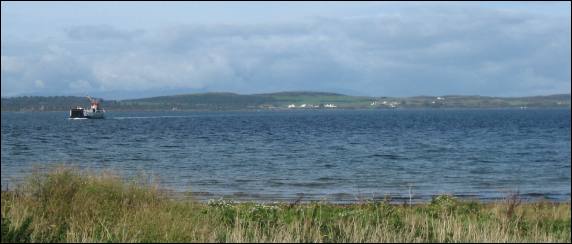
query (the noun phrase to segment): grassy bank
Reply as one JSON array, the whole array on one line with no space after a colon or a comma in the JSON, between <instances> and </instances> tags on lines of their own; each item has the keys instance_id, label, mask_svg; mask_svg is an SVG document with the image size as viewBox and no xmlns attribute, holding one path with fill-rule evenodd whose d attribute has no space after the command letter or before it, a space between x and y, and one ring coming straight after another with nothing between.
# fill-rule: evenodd
<instances>
[{"instance_id":1,"label":"grassy bank","mask_svg":"<svg viewBox=\"0 0 572 244\"><path fill-rule=\"evenodd\" d=\"M111 173L92 174L66 168L60 168L49 173L32 175L25 184L14 190L2 193L2 242L323 242L571 242L571 220L570 203L557 203L543 202L518 204L515 199L509 199L505 202L486 204L471 202L463 202L448 196L436 196L431 203L411 206L399 206L382 202L357 204L345 206L324 203L261 205L253 203L234 204L223 201L214 201L207 203L171 199L155 186L144 182L125 181Z\"/></svg>"}]
</instances>

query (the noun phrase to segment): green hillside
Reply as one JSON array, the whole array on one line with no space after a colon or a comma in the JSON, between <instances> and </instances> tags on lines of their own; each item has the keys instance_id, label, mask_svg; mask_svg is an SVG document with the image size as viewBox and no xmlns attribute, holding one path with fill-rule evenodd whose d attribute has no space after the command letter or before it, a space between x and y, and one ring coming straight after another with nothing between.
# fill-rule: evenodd
<instances>
[{"instance_id":1,"label":"green hillside","mask_svg":"<svg viewBox=\"0 0 572 244\"><path fill-rule=\"evenodd\" d=\"M214 111L235 110L272 109L330 109L334 108L355 109L411 108L504 108L508 107L521 108L548 107L561 107L570 108L571 94L563 94L543 96L513 97L461 96L457 95L437 96L393 97L375 97L353 96L333 93L315 92L280 92L273 93L246 95L231 93L212 93L190 94L122 100L102 100L102 106L106 109L112 111L156 111L179 110ZM85 97L63 96L46 97L33 96L1 98L1 111L66 111L75 106L89 106L89 101ZM289 104L296 108L288 108Z\"/></svg>"}]
</instances>

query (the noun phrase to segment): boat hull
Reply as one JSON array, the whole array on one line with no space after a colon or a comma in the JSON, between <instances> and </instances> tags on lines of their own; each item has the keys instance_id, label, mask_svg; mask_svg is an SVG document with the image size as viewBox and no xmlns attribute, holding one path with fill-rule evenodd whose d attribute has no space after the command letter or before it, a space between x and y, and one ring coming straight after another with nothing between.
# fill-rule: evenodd
<instances>
[{"instance_id":1,"label":"boat hull","mask_svg":"<svg viewBox=\"0 0 572 244\"><path fill-rule=\"evenodd\" d=\"M89 119L104 119L104 112L97 111L95 112L87 112L85 113L85 117Z\"/></svg>"},{"instance_id":2,"label":"boat hull","mask_svg":"<svg viewBox=\"0 0 572 244\"><path fill-rule=\"evenodd\" d=\"M70 109L70 119L104 119L104 110L93 110L91 111L80 108Z\"/></svg>"}]
</instances>

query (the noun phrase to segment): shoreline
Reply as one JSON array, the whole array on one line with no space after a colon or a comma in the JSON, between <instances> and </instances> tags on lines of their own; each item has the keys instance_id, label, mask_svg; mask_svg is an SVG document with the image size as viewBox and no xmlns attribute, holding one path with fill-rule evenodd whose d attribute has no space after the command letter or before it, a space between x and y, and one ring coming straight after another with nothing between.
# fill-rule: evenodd
<instances>
[{"instance_id":1,"label":"shoreline","mask_svg":"<svg viewBox=\"0 0 572 244\"><path fill-rule=\"evenodd\" d=\"M397 206L422 206L429 205L433 199L441 196L445 196L453 198L460 202L469 203L476 203L484 205L490 205L503 204L510 195L506 195L502 197L481 199L469 197L465 197L454 194L442 194L426 195L431 197L422 199L416 198L412 198L411 205L408 197L397 197L393 196L387 199L381 198L364 198L356 200L336 200L330 199L286 198L245 198L228 195L220 195L208 194L213 197L207 197L198 195L194 192L179 192L173 193L162 188L159 193L168 200L182 202L192 202L196 204L206 204L211 201L224 201L239 205L244 204L275 205L291 204L294 203L302 205L321 204L344 207L345 206L351 206L369 204L377 204L382 203ZM526 194L517 194L518 198L522 204L552 204L556 205L565 204L572 204L570 199L555 199L536 197L527 197ZM12 189L1 189L2 194L17 194L18 190Z\"/></svg>"},{"instance_id":2,"label":"shoreline","mask_svg":"<svg viewBox=\"0 0 572 244\"><path fill-rule=\"evenodd\" d=\"M572 107L568 106L550 106L528 107L524 109L518 106L509 106L505 107L407 107L385 108L363 108L359 107L353 108L328 108L324 109L316 108L298 108L294 109L284 108L278 108L266 109L262 108L250 109L236 109L206 110L196 109L186 110L182 109L173 111L174 110L106 110L106 113L113 112L125 113L130 112L152 112L175 113L184 112L182 113L195 112L239 112L285 112L308 111L371 111L416 110L441 110L445 111L450 110L526 110L541 110L545 109L549 110L560 109L565 110L570 110ZM5 113L38 113L61 112L69 113L69 110L28 110L22 111L9 110L0 112Z\"/></svg>"},{"instance_id":3,"label":"shoreline","mask_svg":"<svg viewBox=\"0 0 572 244\"><path fill-rule=\"evenodd\" d=\"M395 205L384 201L342 205L321 202L303 203L299 201L264 204L251 202L241 203L224 200L211 200L205 203L170 198L158 185L144 181L125 181L111 172L95 174L70 168L59 167L49 172L37 173L28 178L26 184L10 192L2 192L2 242L561 242L565 243L571 240L570 203L538 202L530 203L524 202L516 195L509 196L504 201L496 203L467 202L445 195L436 196L428 203Z\"/></svg>"},{"instance_id":4,"label":"shoreline","mask_svg":"<svg viewBox=\"0 0 572 244\"><path fill-rule=\"evenodd\" d=\"M207 202L210 200L217 200L221 199L241 203L258 203L262 204L271 203L289 203L294 201L298 201L302 203L312 203L317 202L334 205L351 205L356 204L385 202L394 205L402 205L409 202L409 197L405 195L382 195L377 197L371 198L371 194L362 194L362 196L348 194L347 198L339 198L329 195L312 195L300 194L296 197L283 197L261 196L255 197L245 196L241 193L232 193L223 195L219 195L211 193L199 192L176 192L168 191L167 195L171 198L177 200L187 200L190 198L201 203ZM490 197L480 198L475 195L457 194L453 193L431 194L425 194L421 196L413 196L410 201L414 204L428 204L436 197L444 195L453 197L461 201L470 202L477 202L483 204L495 204L503 201L513 193L509 192L503 193L499 192L498 197ZM522 201L528 203L548 202L557 203L570 203L570 195L566 198L557 198L547 197L544 194L532 193L517 194ZM304 197L298 197L301 195Z\"/></svg>"},{"instance_id":5,"label":"shoreline","mask_svg":"<svg viewBox=\"0 0 572 244\"><path fill-rule=\"evenodd\" d=\"M464 202L476 202L480 204L493 204L502 203L508 196L517 195L522 202L531 204L543 202L548 203L561 203L565 204L571 202L570 194L561 194L562 197L549 197L554 194L532 192L527 193L512 191L499 191L493 194L489 191L488 197L479 196L477 192L465 193L445 192L434 194L419 194L419 192L415 192L410 199L407 194L374 194L362 192L358 194L342 193L325 194L309 193L297 193L294 195L254 193L238 192L219 193L199 191L196 192L175 190L170 188L161 186L158 191L164 196L171 200L180 201L193 201L197 203L206 203L213 200L218 200L231 201L237 203L274 204L287 204L293 202L299 202L304 204L319 203L342 206L369 203L378 203L382 202L394 205L404 205L409 204L410 200L413 205L420 205L429 204L436 197L446 195ZM19 183L5 184L0 188L2 193L12 194L26 182L23 178Z\"/></svg>"},{"instance_id":6,"label":"shoreline","mask_svg":"<svg viewBox=\"0 0 572 244\"><path fill-rule=\"evenodd\" d=\"M374 203L385 202L394 205L400 205L409 204L410 198L406 190L402 191L392 191L388 194L381 194L377 192L364 192L350 193L346 192L330 193L309 193L305 192L289 193L272 193L248 192L241 191L231 192L188 191L166 186L160 181L152 181L159 186L160 193L172 200L183 201L191 200L200 203L205 203L211 200L219 200L232 201L238 203L254 203L258 204L275 203L290 203L294 201L305 203L313 203L317 202L334 205L349 205L365 203ZM413 188L411 199L412 204L429 204L433 198L443 195L451 196L461 201L470 202L477 202L481 204L493 204L501 202L509 196L517 194L524 203L550 202L555 203L571 203L570 193L555 194L554 192L525 192L507 189L494 191L487 188L481 192L455 192L443 191L424 194ZM136 176L125 176L115 169L98 169L90 168L81 170L78 165L54 164L32 169L30 173L8 182L2 183L0 188L2 192L13 192L22 186L31 176L39 174L49 174L53 171L61 168L81 172L82 175L97 175L111 172L125 182L141 180L142 175Z\"/></svg>"}]
</instances>

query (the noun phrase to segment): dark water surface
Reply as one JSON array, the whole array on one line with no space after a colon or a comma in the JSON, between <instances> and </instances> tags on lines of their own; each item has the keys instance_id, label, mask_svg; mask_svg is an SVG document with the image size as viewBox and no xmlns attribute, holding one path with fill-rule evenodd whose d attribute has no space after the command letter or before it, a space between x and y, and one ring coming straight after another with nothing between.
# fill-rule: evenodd
<instances>
[{"instance_id":1,"label":"dark water surface","mask_svg":"<svg viewBox=\"0 0 572 244\"><path fill-rule=\"evenodd\" d=\"M242 112L108 112L106 120L67 120L67 112L20 113L1 112L1 172L2 186L13 185L31 172L33 166L46 166L64 163L91 169L113 169L127 176L143 173L155 175L164 187L176 191L192 191L198 199L209 199L223 196L241 200L292 200L303 194L303 200L327 200L337 202L354 201L358 199L378 199L390 194L395 199L409 198L409 188L415 201L425 201L435 194L448 193L464 197L488 200L504 197L508 192L518 191L529 199L544 198L569 202L571 185L571 162L570 109L428 110L367 110L351 111L337 110Z\"/></svg>"}]
</instances>

